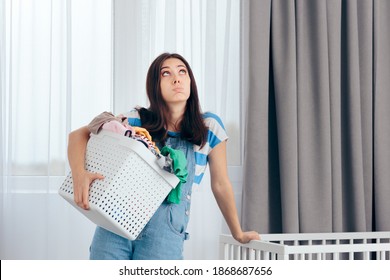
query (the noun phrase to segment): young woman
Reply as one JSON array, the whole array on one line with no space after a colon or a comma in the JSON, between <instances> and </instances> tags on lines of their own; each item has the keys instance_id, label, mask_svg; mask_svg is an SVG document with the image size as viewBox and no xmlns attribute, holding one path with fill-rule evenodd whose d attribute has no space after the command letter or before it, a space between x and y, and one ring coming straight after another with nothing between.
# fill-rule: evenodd
<instances>
[{"instance_id":1,"label":"young woman","mask_svg":"<svg viewBox=\"0 0 390 280\"><path fill-rule=\"evenodd\" d=\"M102 228L97 226L90 250L90 259L183 259L183 242L187 237L186 228L188 223L191 198L191 192L193 184L199 184L208 163L210 168L211 185L214 196L234 238L243 244L259 238L259 234L253 231L243 232L240 225L235 204L232 187L227 173L226 144L227 136L222 122L218 116L210 113L202 114L200 108L195 80L191 69L188 63L181 55L165 53L157 57L152 63L147 74L146 90L150 104L150 108L141 108L128 112L126 116L131 126L141 126L147 129L158 146L162 147L166 145L172 148L182 150L186 156L188 173L187 182L181 186L181 199L179 204L175 204L164 201L135 241L128 240ZM84 168L86 146L90 132L87 125L70 133L69 137L68 156L73 178L74 188L74 199L77 205L85 209L89 209L88 200L89 185L96 179L104 179L104 174L95 174L87 172Z\"/></svg>"}]
</instances>

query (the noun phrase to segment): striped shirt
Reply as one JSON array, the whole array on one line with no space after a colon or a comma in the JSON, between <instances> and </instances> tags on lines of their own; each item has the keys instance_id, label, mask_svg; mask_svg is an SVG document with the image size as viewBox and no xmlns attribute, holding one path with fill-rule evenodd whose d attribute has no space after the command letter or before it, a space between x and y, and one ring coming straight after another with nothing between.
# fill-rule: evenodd
<instances>
[{"instance_id":1,"label":"striped shirt","mask_svg":"<svg viewBox=\"0 0 390 280\"><path fill-rule=\"evenodd\" d=\"M208 156L212 149L220 143L228 139L226 131L222 121L219 117L213 113L207 112L202 115L204 120L206 127L208 127L208 132L207 141L205 145L201 148L197 145L193 145L194 149L195 161L195 170L194 185L199 185L201 182L205 172L207 166L208 160ZM129 124L132 126L142 126L138 111L133 110L124 114L128 119ZM168 131L168 135L177 135L178 133Z\"/></svg>"}]
</instances>

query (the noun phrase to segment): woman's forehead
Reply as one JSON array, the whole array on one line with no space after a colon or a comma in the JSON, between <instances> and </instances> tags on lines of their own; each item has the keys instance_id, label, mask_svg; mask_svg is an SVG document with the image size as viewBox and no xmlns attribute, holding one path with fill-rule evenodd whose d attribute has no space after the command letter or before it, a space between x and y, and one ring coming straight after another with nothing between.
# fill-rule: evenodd
<instances>
[{"instance_id":1,"label":"woman's forehead","mask_svg":"<svg viewBox=\"0 0 390 280\"><path fill-rule=\"evenodd\" d=\"M167 58L163 63L161 67L161 69L165 67L173 68L182 67L186 67L183 61L177 58Z\"/></svg>"}]
</instances>

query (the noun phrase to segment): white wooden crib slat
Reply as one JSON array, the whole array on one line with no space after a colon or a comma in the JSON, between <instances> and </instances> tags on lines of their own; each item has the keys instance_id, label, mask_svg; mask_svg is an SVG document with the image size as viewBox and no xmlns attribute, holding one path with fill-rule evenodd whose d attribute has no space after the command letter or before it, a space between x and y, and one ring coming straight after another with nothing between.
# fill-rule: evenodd
<instances>
[{"instance_id":1,"label":"white wooden crib slat","mask_svg":"<svg viewBox=\"0 0 390 280\"><path fill-rule=\"evenodd\" d=\"M326 254L324 253L321 254L321 259L324 260L326 260ZM326 240L323 239L321 242L322 245L326 245Z\"/></svg>"},{"instance_id":2,"label":"white wooden crib slat","mask_svg":"<svg viewBox=\"0 0 390 280\"><path fill-rule=\"evenodd\" d=\"M312 254L308 254L308 260L312 260ZM312 244L312 240L310 240L312 239L308 240L308 245L311 246Z\"/></svg>"},{"instance_id":3,"label":"white wooden crib slat","mask_svg":"<svg viewBox=\"0 0 390 280\"><path fill-rule=\"evenodd\" d=\"M355 253L351 252L349 254L349 260L354 260L354 254ZM353 239L349 239L349 244L353 244Z\"/></svg>"},{"instance_id":4,"label":"white wooden crib slat","mask_svg":"<svg viewBox=\"0 0 390 280\"><path fill-rule=\"evenodd\" d=\"M255 250L255 259L257 260L261 260L261 251L259 250Z\"/></svg>"},{"instance_id":5,"label":"white wooden crib slat","mask_svg":"<svg viewBox=\"0 0 390 280\"><path fill-rule=\"evenodd\" d=\"M364 251L363 254L363 260L368 260L368 251ZM367 238L363 238L363 242L361 243L366 244L367 244Z\"/></svg>"},{"instance_id":6,"label":"white wooden crib slat","mask_svg":"<svg viewBox=\"0 0 390 280\"><path fill-rule=\"evenodd\" d=\"M234 245L230 245L229 248L229 260L234 260Z\"/></svg>"},{"instance_id":7,"label":"white wooden crib slat","mask_svg":"<svg viewBox=\"0 0 390 280\"><path fill-rule=\"evenodd\" d=\"M249 249L248 252L249 250L248 255L248 259L251 260L255 260L256 259L255 256L255 250L253 249Z\"/></svg>"},{"instance_id":8,"label":"white wooden crib slat","mask_svg":"<svg viewBox=\"0 0 390 280\"><path fill-rule=\"evenodd\" d=\"M334 254L333 252L333 260L339 260L339 256L340 254L335 252ZM336 239L335 242L336 245L339 245L340 244L340 240L338 239Z\"/></svg>"},{"instance_id":9,"label":"white wooden crib slat","mask_svg":"<svg viewBox=\"0 0 390 280\"><path fill-rule=\"evenodd\" d=\"M222 257L223 255L223 259L228 259L229 255L229 244L223 244L221 245L222 249L221 247L221 251L220 253Z\"/></svg>"},{"instance_id":10,"label":"white wooden crib slat","mask_svg":"<svg viewBox=\"0 0 390 280\"><path fill-rule=\"evenodd\" d=\"M377 251L376 253L377 259L382 260L386 259L384 257L383 251ZM376 239L375 240L378 245L380 242L380 238L378 238Z\"/></svg>"},{"instance_id":11,"label":"white wooden crib slat","mask_svg":"<svg viewBox=\"0 0 390 280\"><path fill-rule=\"evenodd\" d=\"M369 252L368 251L364 251L363 255L363 259L365 260L369 260ZM367 240L365 237L363 240L363 244L367 244Z\"/></svg>"},{"instance_id":12,"label":"white wooden crib slat","mask_svg":"<svg viewBox=\"0 0 390 280\"><path fill-rule=\"evenodd\" d=\"M298 258L298 254L294 254L293 256L293 260L297 260ZM299 246L298 240L294 240L294 246Z\"/></svg>"},{"instance_id":13,"label":"white wooden crib slat","mask_svg":"<svg viewBox=\"0 0 390 280\"><path fill-rule=\"evenodd\" d=\"M247 260L248 256L248 248L242 247L241 248L241 259L243 260Z\"/></svg>"},{"instance_id":14,"label":"white wooden crib slat","mask_svg":"<svg viewBox=\"0 0 390 280\"><path fill-rule=\"evenodd\" d=\"M240 260L241 258L241 247L237 245L238 246L234 246L234 258L232 259L236 260Z\"/></svg>"}]
</instances>

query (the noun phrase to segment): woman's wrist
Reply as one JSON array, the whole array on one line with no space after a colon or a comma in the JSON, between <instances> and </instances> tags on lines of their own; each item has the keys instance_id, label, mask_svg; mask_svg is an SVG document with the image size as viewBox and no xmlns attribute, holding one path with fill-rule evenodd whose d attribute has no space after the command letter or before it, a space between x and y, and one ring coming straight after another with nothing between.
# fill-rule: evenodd
<instances>
[{"instance_id":1,"label":"woman's wrist","mask_svg":"<svg viewBox=\"0 0 390 280\"><path fill-rule=\"evenodd\" d=\"M85 168L81 167L79 168L75 168L71 169L72 177L76 177L85 176L85 175L87 171L86 172Z\"/></svg>"},{"instance_id":2,"label":"woman's wrist","mask_svg":"<svg viewBox=\"0 0 390 280\"><path fill-rule=\"evenodd\" d=\"M234 239L240 242L242 241L243 235L243 231L241 230L238 231L234 232L233 231L232 235Z\"/></svg>"}]
</instances>

